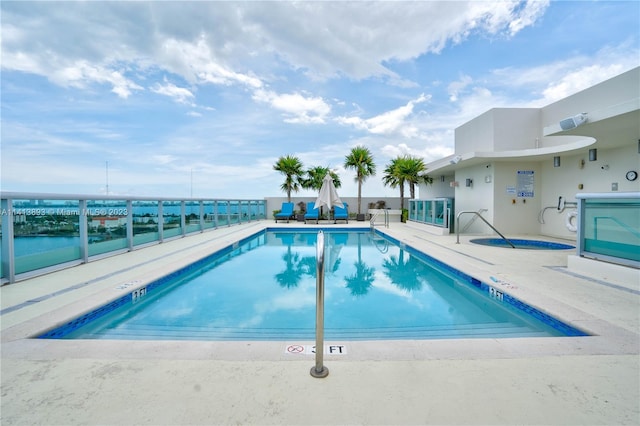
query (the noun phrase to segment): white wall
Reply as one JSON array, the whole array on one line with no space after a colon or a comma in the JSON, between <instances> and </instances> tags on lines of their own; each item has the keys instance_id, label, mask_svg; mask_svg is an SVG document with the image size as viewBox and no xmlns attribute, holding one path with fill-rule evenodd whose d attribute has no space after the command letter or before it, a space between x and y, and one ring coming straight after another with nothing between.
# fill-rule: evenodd
<instances>
[{"instance_id":1,"label":"white wall","mask_svg":"<svg viewBox=\"0 0 640 426\"><path fill-rule=\"evenodd\" d=\"M528 108L522 108L512 109L500 108L494 110L494 129L493 152L528 149L538 148L542 137L541 114L540 109Z\"/></svg>"},{"instance_id":2,"label":"white wall","mask_svg":"<svg viewBox=\"0 0 640 426\"><path fill-rule=\"evenodd\" d=\"M640 191L640 179L632 182L626 180L625 175L628 170L640 170L640 155L637 142L623 147L609 150L598 150L598 157L597 161L590 162L587 155L561 156L561 167L553 167L552 161L547 161L542 164L542 176L543 192L542 207L551 206L557 206L559 196L563 197L565 201L576 202L576 194L586 192L634 192ZM541 234L555 237L575 239L576 234L567 230L565 223L566 215L575 207L567 207L564 212L558 213L556 209L545 210L544 219L545 224L541 225ZM618 190L614 191L611 188L617 184Z\"/></svg>"},{"instance_id":3,"label":"white wall","mask_svg":"<svg viewBox=\"0 0 640 426\"><path fill-rule=\"evenodd\" d=\"M480 213L489 223L493 223L495 211L493 204L493 166L488 163L457 170L455 177L458 185L455 189L455 218L460 211L477 211L481 209L486 209L487 211ZM464 229L470 222L471 224L464 232L477 234L494 233L481 219L474 219L475 215L469 214L463 214L460 219L460 230ZM472 186L466 187L466 179L472 179ZM490 182L486 182L485 177L490 176Z\"/></svg>"},{"instance_id":4,"label":"white wall","mask_svg":"<svg viewBox=\"0 0 640 426\"><path fill-rule=\"evenodd\" d=\"M461 154L478 151L493 151L493 110L490 110L455 129L455 154Z\"/></svg>"},{"instance_id":5,"label":"white wall","mask_svg":"<svg viewBox=\"0 0 640 426\"><path fill-rule=\"evenodd\" d=\"M495 190L494 207L496 212L494 216L494 226L504 234L517 234L534 235L539 233L540 229L538 218L541 202L541 195L544 191L542 182L541 163L534 161L512 162L496 163L495 170L494 192ZM533 197L522 197L517 195L518 185L518 171L533 171Z\"/></svg>"},{"instance_id":6,"label":"white wall","mask_svg":"<svg viewBox=\"0 0 640 426\"><path fill-rule=\"evenodd\" d=\"M492 152L531 149L541 146L542 130L540 109L534 108L494 108L455 129L455 154L462 154L477 152Z\"/></svg>"},{"instance_id":7,"label":"white wall","mask_svg":"<svg viewBox=\"0 0 640 426\"><path fill-rule=\"evenodd\" d=\"M425 184L418 185L419 197L421 199L444 198L453 198L455 195L455 188L450 185L455 179L455 175L449 173L449 175L437 175L433 176L433 183L429 185ZM444 180L440 177L443 176Z\"/></svg>"}]
</instances>

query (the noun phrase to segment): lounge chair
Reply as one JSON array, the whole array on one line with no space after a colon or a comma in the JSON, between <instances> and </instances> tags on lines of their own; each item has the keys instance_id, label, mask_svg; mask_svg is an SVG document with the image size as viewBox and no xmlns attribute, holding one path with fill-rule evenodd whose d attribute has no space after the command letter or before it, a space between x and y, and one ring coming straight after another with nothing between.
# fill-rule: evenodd
<instances>
[{"instance_id":1,"label":"lounge chair","mask_svg":"<svg viewBox=\"0 0 640 426\"><path fill-rule=\"evenodd\" d=\"M290 202L283 202L282 205L281 211L279 213L275 214L275 220L277 224L279 218L281 220L286 220L288 224L291 217L294 213L293 214L294 203Z\"/></svg>"},{"instance_id":2,"label":"lounge chair","mask_svg":"<svg viewBox=\"0 0 640 426\"><path fill-rule=\"evenodd\" d=\"M305 225L307 222L307 220L315 220L317 224L318 222L319 224L319 209L315 207L315 202L311 202L307 203L307 212L304 217Z\"/></svg>"},{"instance_id":3,"label":"lounge chair","mask_svg":"<svg viewBox=\"0 0 640 426\"><path fill-rule=\"evenodd\" d=\"M343 203L343 207L335 206L334 209L334 225L339 220L345 220L347 224L348 222L348 205L345 203Z\"/></svg>"}]
</instances>

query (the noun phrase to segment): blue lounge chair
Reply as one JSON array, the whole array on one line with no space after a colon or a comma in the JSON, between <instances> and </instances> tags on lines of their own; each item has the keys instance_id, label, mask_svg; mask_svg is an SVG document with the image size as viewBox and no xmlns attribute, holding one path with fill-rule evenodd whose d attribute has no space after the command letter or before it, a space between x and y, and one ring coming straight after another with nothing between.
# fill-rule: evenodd
<instances>
[{"instance_id":1,"label":"blue lounge chair","mask_svg":"<svg viewBox=\"0 0 640 426\"><path fill-rule=\"evenodd\" d=\"M347 224L348 222L348 207L347 203L343 203L343 207L335 206L334 209L334 225L339 220L345 220Z\"/></svg>"},{"instance_id":2,"label":"blue lounge chair","mask_svg":"<svg viewBox=\"0 0 640 426\"><path fill-rule=\"evenodd\" d=\"M275 215L275 220L277 224L279 218L281 220L286 220L288 224L291 217L293 214L294 202L283 202L282 205L281 211Z\"/></svg>"},{"instance_id":3,"label":"blue lounge chair","mask_svg":"<svg viewBox=\"0 0 640 426\"><path fill-rule=\"evenodd\" d=\"M307 222L307 220L315 220L317 224L318 222L319 224L319 209L314 207L315 206L315 202L311 202L307 203L307 212L304 217L305 225Z\"/></svg>"}]
</instances>

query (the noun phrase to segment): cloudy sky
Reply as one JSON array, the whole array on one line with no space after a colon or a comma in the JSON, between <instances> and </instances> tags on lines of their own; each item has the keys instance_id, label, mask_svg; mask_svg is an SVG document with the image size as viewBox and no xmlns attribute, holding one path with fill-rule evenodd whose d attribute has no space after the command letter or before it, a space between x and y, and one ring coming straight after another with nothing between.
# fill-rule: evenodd
<instances>
[{"instance_id":1,"label":"cloudy sky","mask_svg":"<svg viewBox=\"0 0 640 426\"><path fill-rule=\"evenodd\" d=\"M372 151L379 171L363 185L363 196L397 196L399 192L381 185L383 167L399 154L422 156L427 163L453 153L454 128L493 107L540 107L640 65L639 1L548 1L300 2L39 2L1 1L1 190L13 191L105 194L108 174L109 194L258 198L283 195L279 188L284 177L272 169L279 156L296 155L306 167L330 166L342 177L341 196L356 196L353 171L343 169L344 158L355 145L365 145Z\"/></svg>"}]
</instances>

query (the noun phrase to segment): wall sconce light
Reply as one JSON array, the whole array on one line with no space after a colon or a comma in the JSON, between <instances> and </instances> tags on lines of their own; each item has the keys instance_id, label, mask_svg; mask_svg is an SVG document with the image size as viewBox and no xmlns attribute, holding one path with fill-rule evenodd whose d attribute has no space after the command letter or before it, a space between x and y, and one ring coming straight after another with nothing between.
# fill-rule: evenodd
<instances>
[{"instance_id":1,"label":"wall sconce light","mask_svg":"<svg viewBox=\"0 0 640 426\"><path fill-rule=\"evenodd\" d=\"M441 176L440 177L440 182L445 182L445 176L443 175Z\"/></svg>"},{"instance_id":2,"label":"wall sconce light","mask_svg":"<svg viewBox=\"0 0 640 426\"><path fill-rule=\"evenodd\" d=\"M560 167L561 163L561 159L560 156L554 156L553 159L553 166L556 167Z\"/></svg>"},{"instance_id":3,"label":"wall sconce light","mask_svg":"<svg viewBox=\"0 0 640 426\"><path fill-rule=\"evenodd\" d=\"M596 161L597 159L597 149L594 148L589 150L589 161Z\"/></svg>"},{"instance_id":4,"label":"wall sconce light","mask_svg":"<svg viewBox=\"0 0 640 426\"><path fill-rule=\"evenodd\" d=\"M467 187L471 187L473 183L473 180L469 178L467 178L465 182L465 186Z\"/></svg>"}]
</instances>

